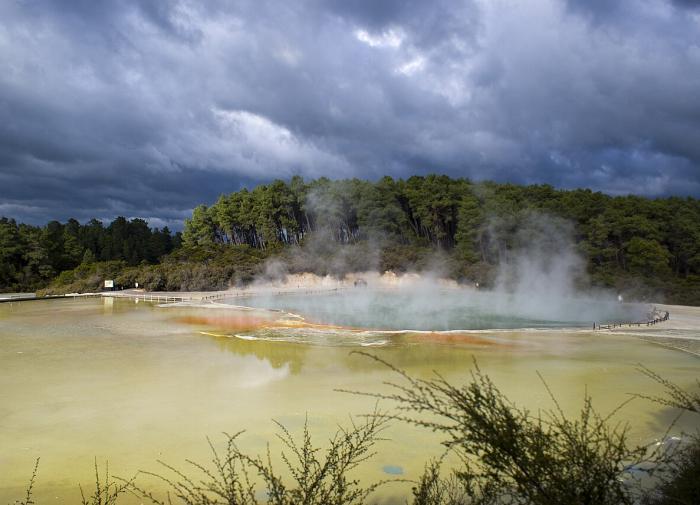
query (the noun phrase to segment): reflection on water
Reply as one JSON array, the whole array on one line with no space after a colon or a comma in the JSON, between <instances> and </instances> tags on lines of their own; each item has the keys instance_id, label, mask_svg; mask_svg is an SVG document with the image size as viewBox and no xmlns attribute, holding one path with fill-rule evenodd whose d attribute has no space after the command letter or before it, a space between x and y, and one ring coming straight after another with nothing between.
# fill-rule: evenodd
<instances>
[{"instance_id":1,"label":"reflection on water","mask_svg":"<svg viewBox=\"0 0 700 505\"><path fill-rule=\"evenodd\" d=\"M268 362L274 369L285 368L289 374L299 374L302 370L302 366L306 357L308 347L297 345L264 341L255 342L251 341L233 341L227 338L223 338L211 333L203 332L204 338L208 338L222 350L229 351L239 356L252 357Z\"/></svg>"},{"instance_id":2,"label":"reflection on water","mask_svg":"<svg viewBox=\"0 0 700 505\"><path fill-rule=\"evenodd\" d=\"M228 336L242 331L265 332L286 320L282 327L308 336L306 342L313 342L313 327L305 327L303 322L260 311L225 313L215 309L159 308L147 303L90 299L45 301L0 306L0 504L17 498L31 471L34 458L42 456L37 491L38 501L65 502L77 498L77 483L90 484L94 458L109 459L111 472L128 477L140 469L154 470L156 458L177 464L188 458L207 461L206 435L221 443L218 433L248 429L241 439L243 449L263 453L269 440L275 452L275 419L298 431L307 415L317 441L321 441L351 414L363 414L373 409L373 402L363 397L339 393L337 389L379 392L387 390L383 382L397 379L388 369L351 351L367 350L418 377L428 378L436 371L452 382L465 382L472 366L472 357L512 399L533 409L552 406L535 372L540 370L568 413L576 412L586 387L604 413L626 399L629 392L659 393L659 388L634 370L636 363L645 363L681 385L690 385L697 375L697 358L617 335L544 331L479 332L471 339L458 333L452 338L444 334L391 332L383 337L391 342L381 347L314 345L272 340L247 340ZM418 477L426 460L442 451L434 435L402 425L393 425L377 456L361 468L360 478L375 481L394 474L410 480ZM642 442L662 433L670 414L640 400L623 409L622 418L633 422L633 439ZM410 485L393 485L383 493L405 494Z\"/></svg>"}]
</instances>

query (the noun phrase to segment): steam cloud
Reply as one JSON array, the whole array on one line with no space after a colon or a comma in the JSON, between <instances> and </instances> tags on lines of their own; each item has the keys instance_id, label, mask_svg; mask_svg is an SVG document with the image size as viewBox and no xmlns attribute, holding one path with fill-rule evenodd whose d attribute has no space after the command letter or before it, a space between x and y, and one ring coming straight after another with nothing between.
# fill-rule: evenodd
<instances>
[{"instance_id":1,"label":"steam cloud","mask_svg":"<svg viewBox=\"0 0 700 505\"><path fill-rule=\"evenodd\" d=\"M431 269L397 275L391 273L379 274L374 268L378 263L378 246L370 241L357 246L342 246L329 239L325 231L318 233L302 248L293 248L284 262L276 260L269 263L265 272L266 281L253 286L251 292L293 291L285 295L259 295L246 300L244 304L292 311L316 322L371 328L394 329L442 330L566 326L589 327L594 322L643 320L645 309L642 305L620 304L615 292L591 288L582 255L576 249L573 224L561 218L533 212L520 219L513 247L503 249L494 285L489 289L463 285L441 278L440 257L436 256ZM327 263L324 268L336 273L337 277L309 274L289 275L290 265L298 272L298 268L320 258ZM353 247L366 248L362 263ZM367 282L367 287L354 286L357 278ZM338 291L319 294L313 291L346 288ZM495 230L500 223L492 222Z\"/></svg>"}]
</instances>

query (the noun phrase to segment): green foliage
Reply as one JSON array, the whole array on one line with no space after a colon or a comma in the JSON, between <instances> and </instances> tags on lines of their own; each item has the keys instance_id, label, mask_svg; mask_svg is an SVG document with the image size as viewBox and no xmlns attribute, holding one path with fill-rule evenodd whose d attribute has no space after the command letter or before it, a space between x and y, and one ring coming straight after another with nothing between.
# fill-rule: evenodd
<instances>
[{"instance_id":1,"label":"green foliage","mask_svg":"<svg viewBox=\"0 0 700 505\"><path fill-rule=\"evenodd\" d=\"M137 282L140 287L150 291L199 291L217 289L226 289L234 285L244 285L250 282L264 270L264 262L269 256L268 252L255 249L246 245L230 247L214 244L206 246L183 247L163 258L160 264L153 265L145 263L135 266L129 266L125 261L84 262L74 269L62 272L45 288L37 292L41 295L74 292L93 292L101 290L102 282L106 279L114 279L118 287L133 288Z\"/></svg>"},{"instance_id":2,"label":"green foliage","mask_svg":"<svg viewBox=\"0 0 700 505\"><path fill-rule=\"evenodd\" d=\"M700 503L700 429L697 433L685 435L685 440L681 439L679 445L673 449L665 467L661 468L661 476L660 481L655 490L647 495L644 501L644 505L690 505ZM642 398L649 399L664 406L689 412L694 415L700 415L700 381L697 382L697 391L688 391L683 389L646 367L640 367L641 372L664 387L665 392L663 396L652 397L645 395L636 395Z\"/></svg>"},{"instance_id":3,"label":"green foliage","mask_svg":"<svg viewBox=\"0 0 700 505\"><path fill-rule=\"evenodd\" d=\"M418 483L413 489L413 505L464 505L473 502L472 497L473 493L471 489L465 488L465 482L461 479L457 477L458 473L452 473L449 477L445 478L440 474L440 462L434 461L426 466L425 470ZM482 503L486 503L494 497L490 494L486 495L486 490L482 490L480 500ZM494 488L493 493L498 492Z\"/></svg>"},{"instance_id":4,"label":"green foliage","mask_svg":"<svg viewBox=\"0 0 700 505\"><path fill-rule=\"evenodd\" d=\"M671 256L667 249L654 239L646 239L639 237L633 237L627 242L626 251L629 257L629 264L632 271L648 276L661 275L665 275L670 273L669 261Z\"/></svg>"},{"instance_id":5,"label":"green foliage","mask_svg":"<svg viewBox=\"0 0 700 505\"><path fill-rule=\"evenodd\" d=\"M33 491L36 481L38 469L40 458L37 458L35 462L34 468L27 487L25 496L23 499L15 501L15 505L34 505L35 503L33 499Z\"/></svg>"},{"instance_id":6,"label":"green foliage","mask_svg":"<svg viewBox=\"0 0 700 505\"><path fill-rule=\"evenodd\" d=\"M82 264L86 264L88 265L94 263L96 260L94 253L90 249L86 249L83 255L82 262Z\"/></svg>"},{"instance_id":7,"label":"green foliage","mask_svg":"<svg viewBox=\"0 0 700 505\"><path fill-rule=\"evenodd\" d=\"M46 288L36 291L39 296L46 295L70 293L76 293L97 292L101 290L104 279L115 279L123 271L128 267L125 261L108 261L107 262L91 263L83 263L74 269L61 272Z\"/></svg>"},{"instance_id":8,"label":"green foliage","mask_svg":"<svg viewBox=\"0 0 700 505\"><path fill-rule=\"evenodd\" d=\"M651 400L662 405L673 408L683 410L697 414L700 414L700 380L697 381L697 391L687 391L679 387L675 384L665 379L661 376L650 369L643 366L639 368L640 372L664 387L666 395L653 397L639 394L638 397Z\"/></svg>"},{"instance_id":9,"label":"green foliage","mask_svg":"<svg viewBox=\"0 0 700 505\"><path fill-rule=\"evenodd\" d=\"M627 297L700 305L700 201L690 198L649 199L636 196L614 197L585 189L558 190L548 185L521 186L429 175L411 177L406 180L383 177L377 181L316 179L308 182L297 176L286 182L278 180L221 196L212 206L198 205L186 223L181 237L166 228L150 230L144 220L117 218L106 227L96 219L82 225L73 219L64 224L53 221L42 227L19 225L11 219L0 218L0 290L33 290L47 285L52 278L83 263L120 260L135 268L121 273L128 281L143 277L143 285L218 289L257 272L249 267L253 253L244 254L239 265L224 265L201 251L225 251L242 247L261 252L266 256L279 255L289 271L306 271L340 276L354 268L403 271L425 268L435 269L458 280L488 285L499 268L513 263L517 250L527 243L536 243L544 255L551 252L562 229L573 239L573 250L582 252L588 275L595 285L618 289ZM552 231L532 229L532 215L547 215L552 221L569 223ZM178 250L182 242L190 256L185 259L176 252L171 262L168 255ZM162 268L140 268L141 263L162 263Z\"/></svg>"},{"instance_id":10,"label":"green foliage","mask_svg":"<svg viewBox=\"0 0 700 505\"><path fill-rule=\"evenodd\" d=\"M187 505L256 505L263 502L272 505L362 505L381 482L364 487L358 480L351 477L352 470L374 455L373 449L385 425L383 418L376 413L359 425L353 423L349 429L340 428L323 449L314 445L306 422L299 444L282 424L277 423L281 432L278 436L284 447L281 458L291 479L285 479L275 470L269 450L265 456L250 456L239 449L236 442L241 433L228 437L224 454L219 454L211 443L212 459L210 466L188 461L192 470L200 474L202 478L194 478L168 464L160 462L174 477L166 477L159 474L143 472L160 479L168 485L171 495ZM157 505L165 505L171 501L163 501L150 492L132 484L132 491ZM260 498L261 493L256 490L256 479L263 485L265 498Z\"/></svg>"},{"instance_id":11,"label":"green foliage","mask_svg":"<svg viewBox=\"0 0 700 505\"><path fill-rule=\"evenodd\" d=\"M457 222L457 228L455 234L456 247L461 257L468 263L475 263L476 261L485 257L485 251L481 249L482 243L481 238L483 234L482 226L484 219L483 213L479 206L479 200L474 196L466 195L460 202L458 207Z\"/></svg>"},{"instance_id":12,"label":"green foliage","mask_svg":"<svg viewBox=\"0 0 700 505\"><path fill-rule=\"evenodd\" d=\"M203 246L185 246L163 259L159 265L150 265L146 264L122 270L115 278L119 286L133 287L137 281L140 287L150 291L201 291L215 289L227 289L234 285L244 285L250 282L264 270L264 260L269 257L269 252L252 248L246 245L234 246L225 246L214 244Z\"/></svg>"},{"instance_id":13,"label":"green foliage","mask_svg":"<svg viewBox=\"0 0 700 505\"><path fill-rule=\"evenodd\" d=\"M700 503L700 439L696 436L688 445L677 449L669 468L666 477L653 493L649 494L644 502L647 505L692 505Z\"/></svg>"},{"instance_id":14,"label":"green foliage","mask_svg":"<svg viewBox=\"0 0 700 505\"><path fill-rule=\"evenodd\" d=\"M108 463L105 463L104 477L102 480L98 467L96 459L95 461L95 487L92 495L86 496L82 486L80 486L81 500L81 505L115 505L118 501L119 497L129 492L130 489L133 484L132 480L125 481L121 480L116 482L110 478L109 468Z\"/></svg>"},{"instance_id":15,"label":"green foliage","mask_svg":"<svg viewBox=\"0 0 700 505\"><path fill-rule=\"evenodd\" d=\"M0 291L33 290L45 287L54 278L54 284L68 284L74 281L74 274L58 275L82 265L88 265L97 261L108 262L119 261L132 266L142 262L155 263L163 256L174 250L179 244L179 235L173 236L167 227L151 229L143 219L128 220L120 216L105 228L101 222L94 219L83 225L71 218L65 225L53 220L44 227L27 226L5 218L0 218ZM77 273L77 278L84 279L86 275L84 269ZM94 289L98 287L96 283L86 283Z\"/></svg>"},{"instance_id":16,"label":"green foliage","mask_svg":"<svg viewBox=\"0 0 700 505\"><path fill-rule=\"evenodd\" d=\"M300 254L328 256L327 250L333 247L352 257L353 248L343 248L367 242L378 251L369 267L404 271L424 262L420 259L426 247L439 252L447 263L441 270L457 279L488 284L496 267L511 262L524 240L536 241L524 231L532 215L546 215L570 223L575 250L581 251L587 261L588 272L595 284L615 288L640 298L664 296L671 302L700 303L700 203L694 199L650 199L634 196L613 197L588 190L557 190L547 185L522 186L489 182L478 183L436 175L403 179L385 177L374 183L355 179L333 181L323 178L306 182L298 176L288 183L281 181L224 195L212 207L199 206L185 226L184 236L192 243L246 244L253 248L267 250L271 247L302 245ZM315 273L328 273L327 262L321 261ZM341 275L347 268L344 262L334 273ZM296 261L297 253L285 256Z\"/></svg>"},{"instance_id":17,"label":"green foliage","mask_svg":"<svg viewBox=\"0 0 700 505\"><path fill-rule=\"evenodd\" d=\"M206 205L199 205L193 211L192 217L185 220L185 229L183 233L183 244L188 247L204 246L213 244L216 237L216 229L212 214L213 212L208 209Z\"/></svg>"},{"instance_id":18,"label":"green foliage","mask_svg":"<svg viewBox=\"0 0 700 505\"><path fill-rule=\"evenodd\" d=\"M627 468L645 460L647 448L629 446L627 425L610 425L610 415L602 416L594 410L590 397L586 396L578 418L567 418L552 395L555 409L534 413L513 404L475 364L470 382L459 388L438 377L432 380L415 379L378 358L372 357L398 373L405 383L391 384L397 392L390 394L369 394L377 398L396 402L399 413L391 417L445 435L443 445L463 463L446 481L441 478L435 465L430 465L414 493L417 503L424 505L440 505L446 503L473 504L584 505L617 505L634 503L635 497L630 487L626 484Z\"/></svg>"}]
</instances>

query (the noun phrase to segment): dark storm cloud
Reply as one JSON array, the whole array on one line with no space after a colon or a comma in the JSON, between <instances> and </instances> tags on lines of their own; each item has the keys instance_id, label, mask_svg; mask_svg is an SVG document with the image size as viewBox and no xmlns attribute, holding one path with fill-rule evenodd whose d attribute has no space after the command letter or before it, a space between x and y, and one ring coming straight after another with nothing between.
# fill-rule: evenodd
<instances>
[{"instance_id":1,"label":"dark storm cloud","mask_svg":"<svg viewBox=\"0 0 700 505\"><path fill-rule=\"evenodd\" d=\"M53 218L111 218L118 214L151 218L156 225L179 223L193 206L244 186L294 175L344 177L404 176L435 171L453 175L527 183L546 182L562 187L586 186L616 194L632 192L650 195L700 194L700 12L696 0L654 0L609 2L570 0L532 0L527 3L477 0L432 1L309 0L305 2L150 0L10 0L0 4L0 214L38 223Z\"/></svg>"},{"instance_id":2,"label":"dark storm cloud","mask_svg":"<svg viewBox=\"0 0 700 505\"><path fill-rule=\"evenodd\" d=\"M700 8L700 0L673 0L676 5L682 6L690 8Z\"/></svg>"}]
</instances>

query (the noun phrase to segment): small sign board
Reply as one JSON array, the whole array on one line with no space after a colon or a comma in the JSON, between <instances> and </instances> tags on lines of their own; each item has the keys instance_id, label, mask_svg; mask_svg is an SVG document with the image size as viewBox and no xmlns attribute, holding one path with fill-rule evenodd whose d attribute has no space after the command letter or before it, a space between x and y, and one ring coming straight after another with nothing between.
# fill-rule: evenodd
<instances>
[{"instance_id":1,"label":"small sign board","mask_svg":"<svg viewBox=\"0 0 700 505\"><path fill-rule=\"evenodd\" d=\"M105 280L104 283L104 287L107 288L114 288L114 280Z\"/></svg>"}]
</instances>

